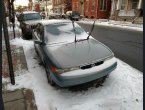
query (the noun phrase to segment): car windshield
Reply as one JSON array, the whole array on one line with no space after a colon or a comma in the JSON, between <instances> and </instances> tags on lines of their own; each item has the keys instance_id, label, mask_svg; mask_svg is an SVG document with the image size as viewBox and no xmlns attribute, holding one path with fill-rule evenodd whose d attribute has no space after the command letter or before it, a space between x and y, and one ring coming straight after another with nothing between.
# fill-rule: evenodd
<instances>
[{"instance_id":1,"label":"car windshield","mask_svg":"<svg viewBox=\"0 0 145 110\"><path fill-rule=\"evenodd\" d=\"M24 20L35 20L39 19L37 20L41 19L41 17L39 13L31 13L27 14L24 14L23 18L24 16Z\"/></svg>"},{"instance_id":2,"label":"car windshield","mask_svg":"<svg viewBox=\"0 0 145 110\"><path fill-rule=\"evenodd\" d=\"M85 39L87 36L87 34L78 24L74 23L75 27L75 31L72 24L72 22L62 22L64 23L60 22L62 23L55 23L47 25L45 31L46 29L45 39L47 44L57 43L62 42L68 42L72 41L71 42L75 40L75 32L76 34L76 38L79 39Z\"/></svg>"},{"instance_id":3,"label":"car windshield","mask_svg":"<svg viewBox=\"0 0 145 110\"><path fill-rule=\"evenodd\" d=\"M77 12L72 12L72 16L76 16L75 15L79 16L80 14Z\"/></svg>"}]
</instances>

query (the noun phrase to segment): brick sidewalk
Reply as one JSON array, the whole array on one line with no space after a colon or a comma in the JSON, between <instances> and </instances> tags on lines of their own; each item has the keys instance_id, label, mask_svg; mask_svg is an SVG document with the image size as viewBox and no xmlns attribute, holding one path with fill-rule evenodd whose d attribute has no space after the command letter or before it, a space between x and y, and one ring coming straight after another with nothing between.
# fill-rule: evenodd
<instances>
[{"instance_id":1,"label":"brick sidewalk","mask_svg":"<svg viewBox=\"0 0 145 110\"><path fill-rule=\"evenodd\" d=\"M13 63L12 61L13 65L14 72L16 75L16 71L28 70L27 65L26 59L24 54L23 47L18 47L14 45L11 45L11 49L12 59ZM2 48L2 75L4 78L9 77L9 67L8 62L7 55L5 47L5 44Z\"/></svg>"},{"instance_id":2,"label":"brick sidewalk","mask_svg":"<svg viewBox=\"0 0 145 110\"><path fill-rule=\"evenodd\" d=\"M12 91L8 91L7 89L7 85L11 84L9 83L11 82L4 82L2 85L2 93L3 91L2 95L4 104L4 110L37 110L37 107L35 103L35 98L32 90L28 89L20 89ZM25 56L23 49L23 47L19 47L15 45L11 45L11 49L13 64L15 76L15 78L18 74L16 74L16 70L17 71L20 71L19 74L20 75L21 75L21 71L23 71L24 70L28 70L27 65L26 59ZM2 77L5 78L9 78L9 71L8 64L7 55L5 47L5 45L3 45L2 50Z\"/></svg>"},{"instance_id":3,"label":"brick sidewalk","mask_svg":"<svg viewBox=\"0 0 145 110\"><path fill-rule=\"evenodd\" d=\"M25 88L12 91L7 90L7 86L11 83L9 82L3 82L2 85L2 95L4 106L4 110L37 110L37 107L35 103L35 98L32 90ZM23 48L22 46L11 45L10 43L12 59L13 66L15 77L17 77L17 75L25 74L26 73L21 71L28 71L27 64ZM7 56L5 44L5 40L3 34L2 36L2 81L4 77L5 78L9 78L9 68ZM8 35L9 33L9 38L10 40L14 39L13 34L12 28L11 30L10 28ZM17 30L16 33L16 37L20 37L21 34L19 30Z\"/></svg>"}]
</instances>

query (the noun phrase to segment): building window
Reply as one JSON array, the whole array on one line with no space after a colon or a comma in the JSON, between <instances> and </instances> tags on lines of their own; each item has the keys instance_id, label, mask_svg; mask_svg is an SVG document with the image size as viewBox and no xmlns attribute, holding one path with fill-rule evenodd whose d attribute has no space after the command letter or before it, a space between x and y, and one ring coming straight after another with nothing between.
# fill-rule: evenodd
<instances>
[{"instance_id":1,"label":"building window","mask_svg":"<svg viewBox=\"0 0 145 110\"><path fill-rule=\"evenodd\" d=\"M128 3L128 0L122 0L121 5L121 10L126 10L126 7Z\"/></svg>"},{"instance_id":2,"label":"building window","mask_svg":"<svg viewBox=\"0 0 145 110\"><path fill-rule=\"evenodd\" d=\"M95 6L95 0L92 0L92 10L94 10Z\"/></svg>"},{"instance_id":3,"label":"building window","mask_svg":"<svg viewBox=\"0 0 145 110\"><path fill-rule=\"evenodd\" d=\"M138 4L138 1L140 0L132 0L132 9L136 9Z\"/></svg>"},{"instance_id":4,"label":"building window","mask_svg":"<svg viewBox=\"0 0 145 110\"><path fill-rule=\"evenodd\" d=\"M100 10L104 10L104 12L107 8L107 1L105 0L100 0Z\"/></svg>"},{"instance_id":5,"label":"building window","mask_svg":"<svg viewBox=\"0 0 145 110\"><path fill-rule=\"evenodd\" d=\"M86 2L86 12L88 12L89 2L88 0Z\"/></svg>"}]
</instances>

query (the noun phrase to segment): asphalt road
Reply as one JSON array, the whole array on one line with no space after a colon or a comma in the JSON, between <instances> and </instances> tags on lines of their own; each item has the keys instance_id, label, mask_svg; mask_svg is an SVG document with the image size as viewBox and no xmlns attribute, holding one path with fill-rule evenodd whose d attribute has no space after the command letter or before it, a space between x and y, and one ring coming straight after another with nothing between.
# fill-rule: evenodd
<instances>
[{"instance_id":1,"label":"asphalt road","mask_svg":"<svg viewBox=\"0 0 145 110\"><path fill-rule=\"evenodd\" d=\"M96 24L92 33L92 35L93 37L106 45L114 52L115 56L116 57L127 63L133 67L143 72L143 32L131 30L118 28L109 27L97 25ZM81 23L77 22L87 31L90 31L92 26L93 25Z\"/></svg>"}]
</instances>

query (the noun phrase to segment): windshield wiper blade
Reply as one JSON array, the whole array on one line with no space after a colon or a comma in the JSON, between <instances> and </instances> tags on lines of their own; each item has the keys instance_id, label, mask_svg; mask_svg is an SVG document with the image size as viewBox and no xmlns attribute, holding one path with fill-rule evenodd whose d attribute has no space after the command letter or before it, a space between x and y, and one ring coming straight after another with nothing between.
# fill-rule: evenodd
<instances>
[{"instance_id":1,"label":"windshield wiper blade","mask_svg":"<svg viewBox=\"0 0 145 110\"><path fill-rule=\"evenodd\" d=\"M78 42L87 40L89 39L80 39L78 40L75 41Z\"/></svg>"},{"instance_id":2,"label":"windshield wiper blade","mask_svg":"<svg viewBox=\"0 0 145 110\"><path fill-rule=\"evenodd\" d=\"M74 23L73 19L72 22L72 23L75 35L75 42L77 42L76 37L76 33Z\"/></svg>"},{"instance_id":3,"label":"windshield wiper blade","mask_svg":"<svg viewBox=\"0 0 145 110\"><path fill-rule=\"evenodd\" d=\"M91 31L88 36L87 39L88 40L94 28L95 21L94 21Z\"/></svg>"}]
</instances>

